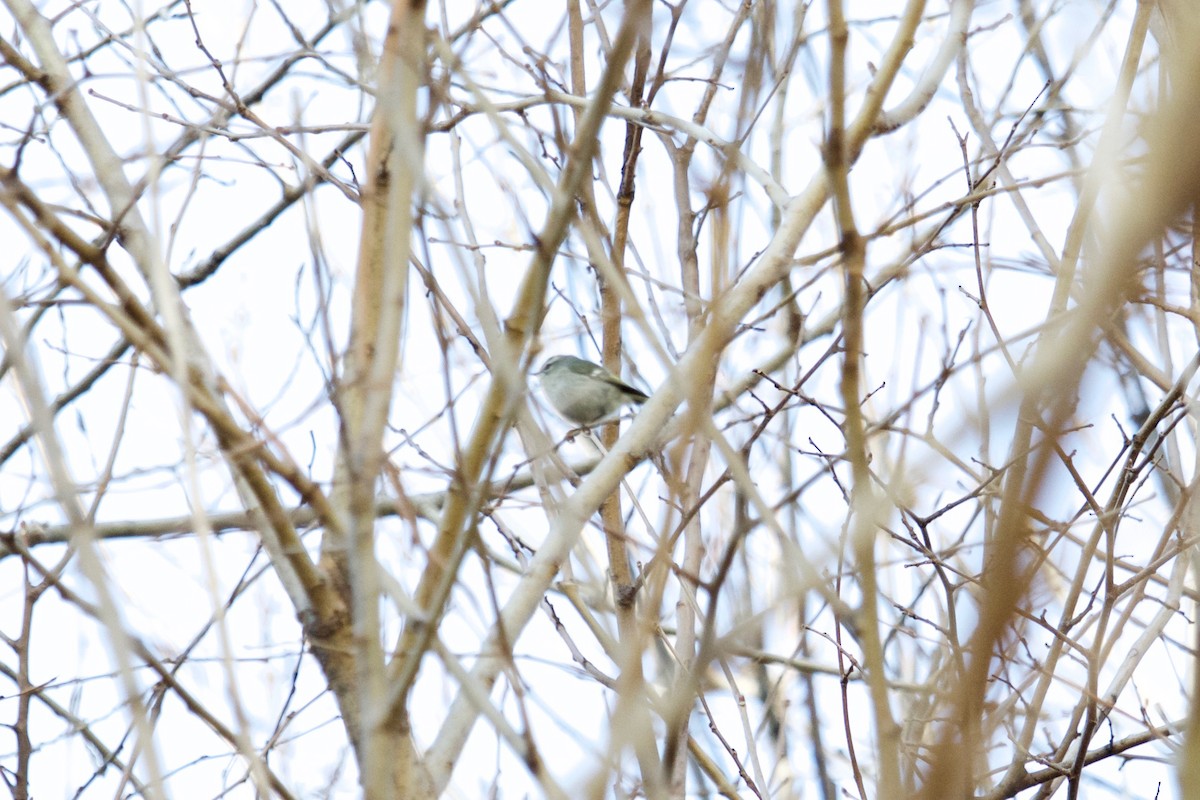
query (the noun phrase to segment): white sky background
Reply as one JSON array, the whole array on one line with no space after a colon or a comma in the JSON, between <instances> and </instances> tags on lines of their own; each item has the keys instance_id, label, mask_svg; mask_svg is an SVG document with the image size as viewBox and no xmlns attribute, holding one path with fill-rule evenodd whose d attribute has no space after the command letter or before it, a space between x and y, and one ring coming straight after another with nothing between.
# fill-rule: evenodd
<instances>
[{"instance_id":1,"label":"white sky background","mask_svg":"<svg viewBox=\"0 0 1200 800\"><path fill-rule=\"evenodd\" d=\"M298 657L299 625L252 535L236 531L215 540L116 541L101 548L127 626L164 660L188 647L244 578L251 582L226 617L249 739L261 748L283 714L294 714L270 763L301 796L354 796L358 785L352 756L314 660ZM325 282L334 350L345 345L359 222L358 207L337 190L324 185L233 254L217 274L185 295L193 321L222 375L301 465L322 482L331 476L337 423L324 386L328 362L314 285ZM198 417L190 425L201 464L201 494L193 496L180 461L185 442L178 394L142 360L137 370L115 369L57 421L86 504L109 455L130 376L135 386L98 522L237 510L239 501ZM870 305L864 381L869 419L885 419L937 377L948 348L965 328L964 353L993 348L977 308L973 254L968 247L946 247L925 255ZM253 136L233 143L214 136L169 169L143 204L170 270L188 272L307 174L294 157L247 122L231 125ZM393 413L392 458L410 495L445 489L454 443L469 432L486 384L484 368L461 338L448 347L454 401L449 413L429 301L415 271ZM914 194L925 211L963 195L962 155L951 125L968 132L952 68L930 107L914 124L870 142L850 177L859 229L870 232L897 215ZM509 308L548 203L485 117L459 126L469 215L481 244L488 298L502 316ZM581 675L544 616L537 618L516 647L533 729L553 772L566 787L581 787L605 755L608 693ZM32 674L112 747L120 741L129 719L114 681L105 630L51 593L38 603ZM386 10L375 3L319 46L321 61L299 71L253 109L271 126L333 126L288 137L316 159L369 115L370 101L342 76L359 76L350 32L361 27L376 50ZM812 448L837 455L845 446L842 430L816 409L799 404L749 457L758 488L772 503L781 497L780 458L817 483L792 515L797 539L817 568L833 573L846 504ZM208 108L162 80L138 85L136 52L112 47L89 61L91 104L136 179L180 133L177 118L201 119ZM687 346L675 248L676 211L664 149L654 132L645 133L628 262L634 292L662 315L650 323L659 346L674 356ZM992 265L987 293L997 324L1019 358L1045 316L1054 280L1006 197L980 206L981 237ZM498 104L540 93L522 69L521 40L551 55L550 76L565 80L566 38L558 6L519 0L458 49L473 78ZM1064 93L1092 140L1113 89L1134 3L1122 3L1091 43L1104 4L1069 1L1042 32L1058 67L1079 60ZM1007 456L1018 396L1004 362L993 352L979 368L957 371L940 392L939 435L968 469L973 458L997 467ZM1008 102L991 130L998 142L1042 90L1008 3L979 3L970 44L976 102L989 110L1006 90ZM454 197L449 136L436 132L427 139L425 244L414 249L458 309L474 311L478 286ZM295 47L274 6L215 4L197 10L204 42L240 88L252 86ZM245 774L242 763L167 693L156 740L174 797L215 797ZM798 193L819 166L828 40L814 34L789 85L781 185ZM553 271L554 298L541 339L545 354L567 351L598 360L599 308L580 238L570 237ZM32 342L50 396L77 380L112 345L113 329L86 306L64 305L45 315ZM1182 617L1145 660L1112 721L1115 738L1137 729L1139 706L1157 723L1184 715L1189 629ZM975 481L915 437L882 436L873 449L876 468L924 514L975 489ZM687 6L671 56L672 82L653 108L689 120L709 64L706 54L728 25L729 8L708 1ZM1093 484L1132 422L1111 368L1091 371L1075 418L1093 425L1063 441ZM789 655L798 636L794 602L773 541L755 533L745 545L761 608L723 608L725 633L744 615L766 614L763 648ZM88 748L35 703L34 792L41 797L70 796L96 767ZM454 797L538 795L523 765L481 724L455 776ZM25 448L0 468L0 530L63 522L33 449ZM66 170L87 171L63 124L23 148L21 175L48 202L80 207ZM1165 746L1143 748L1088 786L1088 797L1177 796ZM852 115L894 26L872 20L900 11L900 3L862 2L846 6L853 25L849 63ZM468 560L441 639L466 658L493 618L478 560ZM45 262L7 215L0 217L0 277L9 296L29 300L48 293ZM237 725L218 638L210 631L180 668L179 679L228 724ZM773 234L771 203L758 185L742 179L728 258L735 272L751 264ZM182 17L151 26L155 46L182 80L220 96L220 83L196 48L189 21ZM128 12L115 3L41 6L43 15L63 14L57 38L72 53L98 36L91 14L115 32L129 29ZM1123 530L1120 553L1139 564L1172 510L1151 481ZM429 658L412 705L417 741L427 745L454 693L454 682ZM800 305L811 325L840 307L840 277L828 260L795 270ZM1050 242L1059 252L1078 192L1063 178L1024 192ZM718 387L731 385L782 343L776 319L734 341L719 366ZM890 546L884 536L879 554L887 595L934 606L911 550ZM410 591L425 559L410 527L392 518L381 522L379 554ZM1007 163L1017 178L1058 175L1071 167L1052 136L1038 134ZM11 165L33 101L27 87L0 93L0 161ZM546 517L532 492L506 498L496 518L533 547L546 532ZM614 119L605 128L595 192L610 224L625 127ZM640 329L626 325L627 376L652 391L668 371ZM801 745L767 777L780 796L816 797L814 768ZM18 631L24 591L19 560L0 561L0 631ZM566 108L539 106L507 120L530 153L546 156L526 125L553 137L552 113L570 129ZM723 139L736 136L738 65L732 64L707 127ZM645 464L628 477L653 526L665 524L661 479ZM921 67L933 57L946 25L944 3L931 3L910 64ZM762 406L745 394L716 420L738 444L750 434ZM580 580L603 579L603 542L592 526L571 569ZM713 714L740 754L746 751L738 713L727 692L713 692ZM908 232L871 242L868 274L909 253ZM10 379L0 393L0 444L26 424ZM805 394L838 407L838 370L833 359L803 386ZM837 244L828 207L801 243L800 260ZM897 681L925 681L922 626L909 625L905 673ZM600 669L613 670L564 599L554 607ZM717 156L701 144L690 190L698 206L717 169ZM784 372L794 382L832 346L827 335L803 346ZM308 34L326 20L325 4L286 4L291 21ZM854 795L843 741L828 741L834 782ZM1147 359L1164 359L1149 317L1129 322ZM974 525L970 503L941 518L938 531L949 540ZM837 677L818 678L822 716L841 718ZM1062 502L1047 496L1042 511L1068 518L1080 500L1062 473ZM915 431L924 425L934 400L927 391L895 423ZM360 144L330 170L351 184L364 178ZM1195 348L1183 323L1171 331L1175 375ZM494 471L502 479L528 461L514 435ZM1047 569L1035 595L1051 610L1065 586ZM742 149L764 168L770 159L764 123ZM112 769L92 782L83 796L113 796L121 779ZM650 534L632 513L633 558L648 560ZM1131 107L1145 110L1157 76L1151 67L1135 87ZM712 506L706 526L733 528L731 500ZM512 558L491 520L481 521L481 535L498 556ZM450 3L444 12L454 30L475 10L470 3ZM969 245L969 217L962 216L941 241ZM64 582L89 599L94 593L72 564ZM805 623L831 632L832 620L810 605ZM890 98L901 98L919 75L903 71ZM511 689L497 689L497 704L517 720ZM707 230L699 238L702 275L713 258ZM805 30L823 31L824 6L811 8ZM558 438L567 427L548 412L537 418ZM808 724L798 707L788 724L802 741ZM719 754L698 714L692 733ZM501 601L515 579L493 568ZM562 451L576 460L592 452L578 439ZM981 442L979 376L990 428ZM1069 684L1059 684L1064 714L1076 703ZM773 405L779 393L761 383L754 395ZM969 630L974 606L964 598L959 623ZM851 694L867 731L865 693ZM16 703L2 699L0 721L12 721ZM400 625L392 613L383 641L393 642ZM1030 659L1046 645L1028 630ZM37 555L53 564L61 550L44 546ZM587 53L598 53L595 28L588 26ZM762 708L751 696L748 713L759 726ZM978 541L962 561L978 569ZM611 35L621 9L604 10ZM0 34L11 39L12 21L0 15ZM1086 515L1073 532L1087 537L1091 523ZM659 4L654 29L663 31L666 9ZM594 83L603 65L593 59L587 77ZM244 782L226 797L253 796ZM811 657L833 666L830 648ZM147 692L155 677L138 671Z\"/></svg>"}]
</instances>

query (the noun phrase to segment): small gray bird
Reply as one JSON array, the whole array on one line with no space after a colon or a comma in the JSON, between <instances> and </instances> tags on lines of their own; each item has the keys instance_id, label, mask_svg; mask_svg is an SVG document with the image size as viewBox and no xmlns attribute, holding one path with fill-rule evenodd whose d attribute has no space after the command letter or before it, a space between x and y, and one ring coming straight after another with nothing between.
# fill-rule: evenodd
<instances>
[{"instance_id":1,"label":"small gray bird","mask_svg":"<svg viewBox=\"0 0 1200 800\"><path fill-rule=\"evenodd\" d=\"M641 404L649 398L645 393L625 383L602 366L570 355L557 355L548 359L537 373L544 393L556 411L564 418L579 425L588 426L614 415L626 404Z\"/></svg>"}]
</instances>

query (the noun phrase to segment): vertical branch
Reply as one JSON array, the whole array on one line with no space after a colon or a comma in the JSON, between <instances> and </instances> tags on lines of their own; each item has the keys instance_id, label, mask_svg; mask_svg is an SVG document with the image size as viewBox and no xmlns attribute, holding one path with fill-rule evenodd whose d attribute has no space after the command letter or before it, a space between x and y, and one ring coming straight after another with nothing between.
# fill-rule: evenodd
<instances>
[{"instance_id":1,"label":"vertical branch","mask_svg":"<svg viewBox=\"0 0 1200 800\"><path fill-rule=\"evenodd\" d=\"M1177 95L1194 93L1200 80L1200 59L1191 45L1200 31L1200 23L1196 19L1190 6L1176 2L1165 2L1159 5L1164 30L1158 36L1160 48L1165 50L1164 68L1169 89ZM1200 797L1200 670L1193 662L1190 685L1190 705L1185 723L1183 743L1177 755L1180 797ZM1195 310L1200 304L1200 204L1194 195L1190 204L1191 217L1188 273L1191 307ZM1200 451L1193 460L1192 479L1193 490L1187 494L1185 518L1191 522L1186 528L1193 531L1200 529L1200 502L1196 498L1194 488L1200 474ZM1190 558L1193 581L1200 573L1200 547L1193 545L1184 557ZM1193 653L1200 653L1200 626L1194 626ZM1194 340L1200 344L1200 323L1193 317L1192 326Z\"/></svg>"},{"instance_id":2,"label":"vertical branch","mask_svg":"<svg viewBox=\"0 0 1200 800\"><path fill-rule=\"evenodd\" d=\"M621 640L620 702L630 712L623 715L630 725L636 725L639 730L623 732L626 737L633 733L634 747L649 797L662 794L667 774L652 741L648 741L643 733L652 727L644 702L646 693L641 660L653 628L639 624L636 604L637 588L631 566L620 500L620 490L617 486L601 504L600 512L606 538L606 547ZM620 180L616 198L616 217L613 234L611 276L599 272L604 364L616 374L621 374L622 338L622 295L629 293L625 264L631 214L636 192L637 165L641 151L642 127L631 122L626 125ZM638 108L643 104L651 53L650 44L652 32L648 23L639 33L633 58L633 75L628 92L629 106ZM615 446L619 432L619 421L613 421L601 430L602 441L606 451ZM648 615L657 613L657 603L645 603Z\"/></svg>"},{"instance_id":3,"label":"vertical branch","mask_svg":"<svg viewBox=\"0 0 1200 800\"><path fill-rule=\"evenodd\" d=\"M1191 704L1186 718L1183 744L1178 754L1178 779L1181 797L1190 798L1200 796L1200 670L1193 665L1190 686ZM1194 495L1187 501L1188 509L1185 516L1190 519L1190 530L1200 530L1200 504ZM1200 570L1200 547L1193 545L1185 557L1191 560L1191 573L1194 577ZM1200 625L1194 625L1193 653L1200 653ZM1194 460L1193 475L1200 475L1200 451ZM1193 602L1193 613L1197 604Z\"/></svg>"},{"instance_id":4,"label":"vertical branch","mask_svg":"<svg viewBox=\"0 0 1200 800\"><path fill-rule=\"evenodd\" d=\"M846 134L845 97L845 63L849 33L840 0L829 0L831 54L830 61L830 99L831 119L825 159L840 236L839 247L843 263L844 285L843 314L843 357L841 393L845 411L845 435L852 472L850 537L863 596L857 614L856 631L862 647L874 721L879 787L900 787L899 752L900 730L890 710L884 654L879 632L877 566L874 553L879 507L872 489L864 421L862 411L861 371L863 344L865 242L856 228L848 183L849 159Z\"/></svg>"},{"instance_id":5,"label":"vertical branch","mask_svg":"<svg viewBox=\"0 0 1200 800\"><path fill-rule=\"evenodd\" d=\"M347 581L352 602L353 642L361 702L357 754L365 797L389 797L397 788L406 787L405 793L417 791L416 764L405 713L389 716L383 713L387 686L379 618L380 578L375 553L375 490L384 462L383 436L393 393L392 388L400 357L400 337L404 319L413 216L412 199L422 173L423 145L416 104L425 66L424 3L396 0L392 7L379 68L377 103L372 119L362 200L363 214L350 336L343 380L337 396L342 422L335 482L335 501L348 522L345 540L327 533L322 557L341 581Z\"/></svg>"},{"instance_id":6,"label":"vertical branch","mask_svg":"<svg viewBox=\"0 0 1200 800\"><path fill-rule=\"evenodd\" d=\"M622 636L630 647L640 651L640 645L631 637L636 635L633 580L623 527L619 492L615 492L601 505L601 515L606 535L608 563ZM624 261L628 238L629 216L634 201L636 168L640 147L642 127L627 122L620 181L616 198L617 214L613 232L612 257L614 279L624 280ZM603 358L605 366L616 374L621 374L622 337L621 328L622 315L620 294L602 274L598 273L603 341ZM641 32L633 59L633 77L629 91L630 106L639 106L643 94L650 52L648 32ZM606 451L615 444L619 431L619 422L615 421L603 427L601 437ZM573 85L575 94L582 94L583 86Z\"/></svg>"},{"instance_id":7,"label":"vertical branch","mask_svg":"<svg viewBox=\"0 0 1200 800\"><path fill-rule=\"evenodd\" d=\"M632 575L625 543L619 492L613 492L601 506L601 517L605 532L609 574L612 583L619 624L624 639L634 632L632 611L634 599ZM621 303L619 294L598 269L596 274L601 304L603 364L615 374L621 374ZM627 240L628 210L633 198L632 165L629 150L633 136L640 138L640 127L629 123L626 132L626 153L618 196L618 215L613 237L611 259L615 273L620 274L623 267L624 248ZM577 96L587 96L583 33L583 17L578 0L572 0L567 4L570 48L571 90ZM641 53L646 46L645 39L640 38L635 56L633 84L631 88L631 99L640 96L645 76L645 64ZM580 203L585 213L593 216L594 223L599 224L593 185L585 181L579 187ZM613 447L619 432L619 423L614 421L601 429L601 440L605 450ZM575 106L572 110L577 131L584 110Z\"/></svg>"},{"instance_id":8,"label":"vertical branch","mask_svg":"<svg viewBox=\"0 0 1200 800\"><path fill-rule=\"evenodd\" d=\"M13 649L17 656L17 668L14 677L17 690L17 702L16 719L10 726L16 739L16 765L13 774L13 782L8 785L14 800L26 800L30 797L29 784L31 760L34 752L30 735L30 709L37 690L32 681L30 669L33 628L33 613L36 602L48 584L44 581L36 587L30 579L29 563L22 564L25 589L19 634L15 638L3 637L6 644Z\"/></svg>"}]
</instances>

